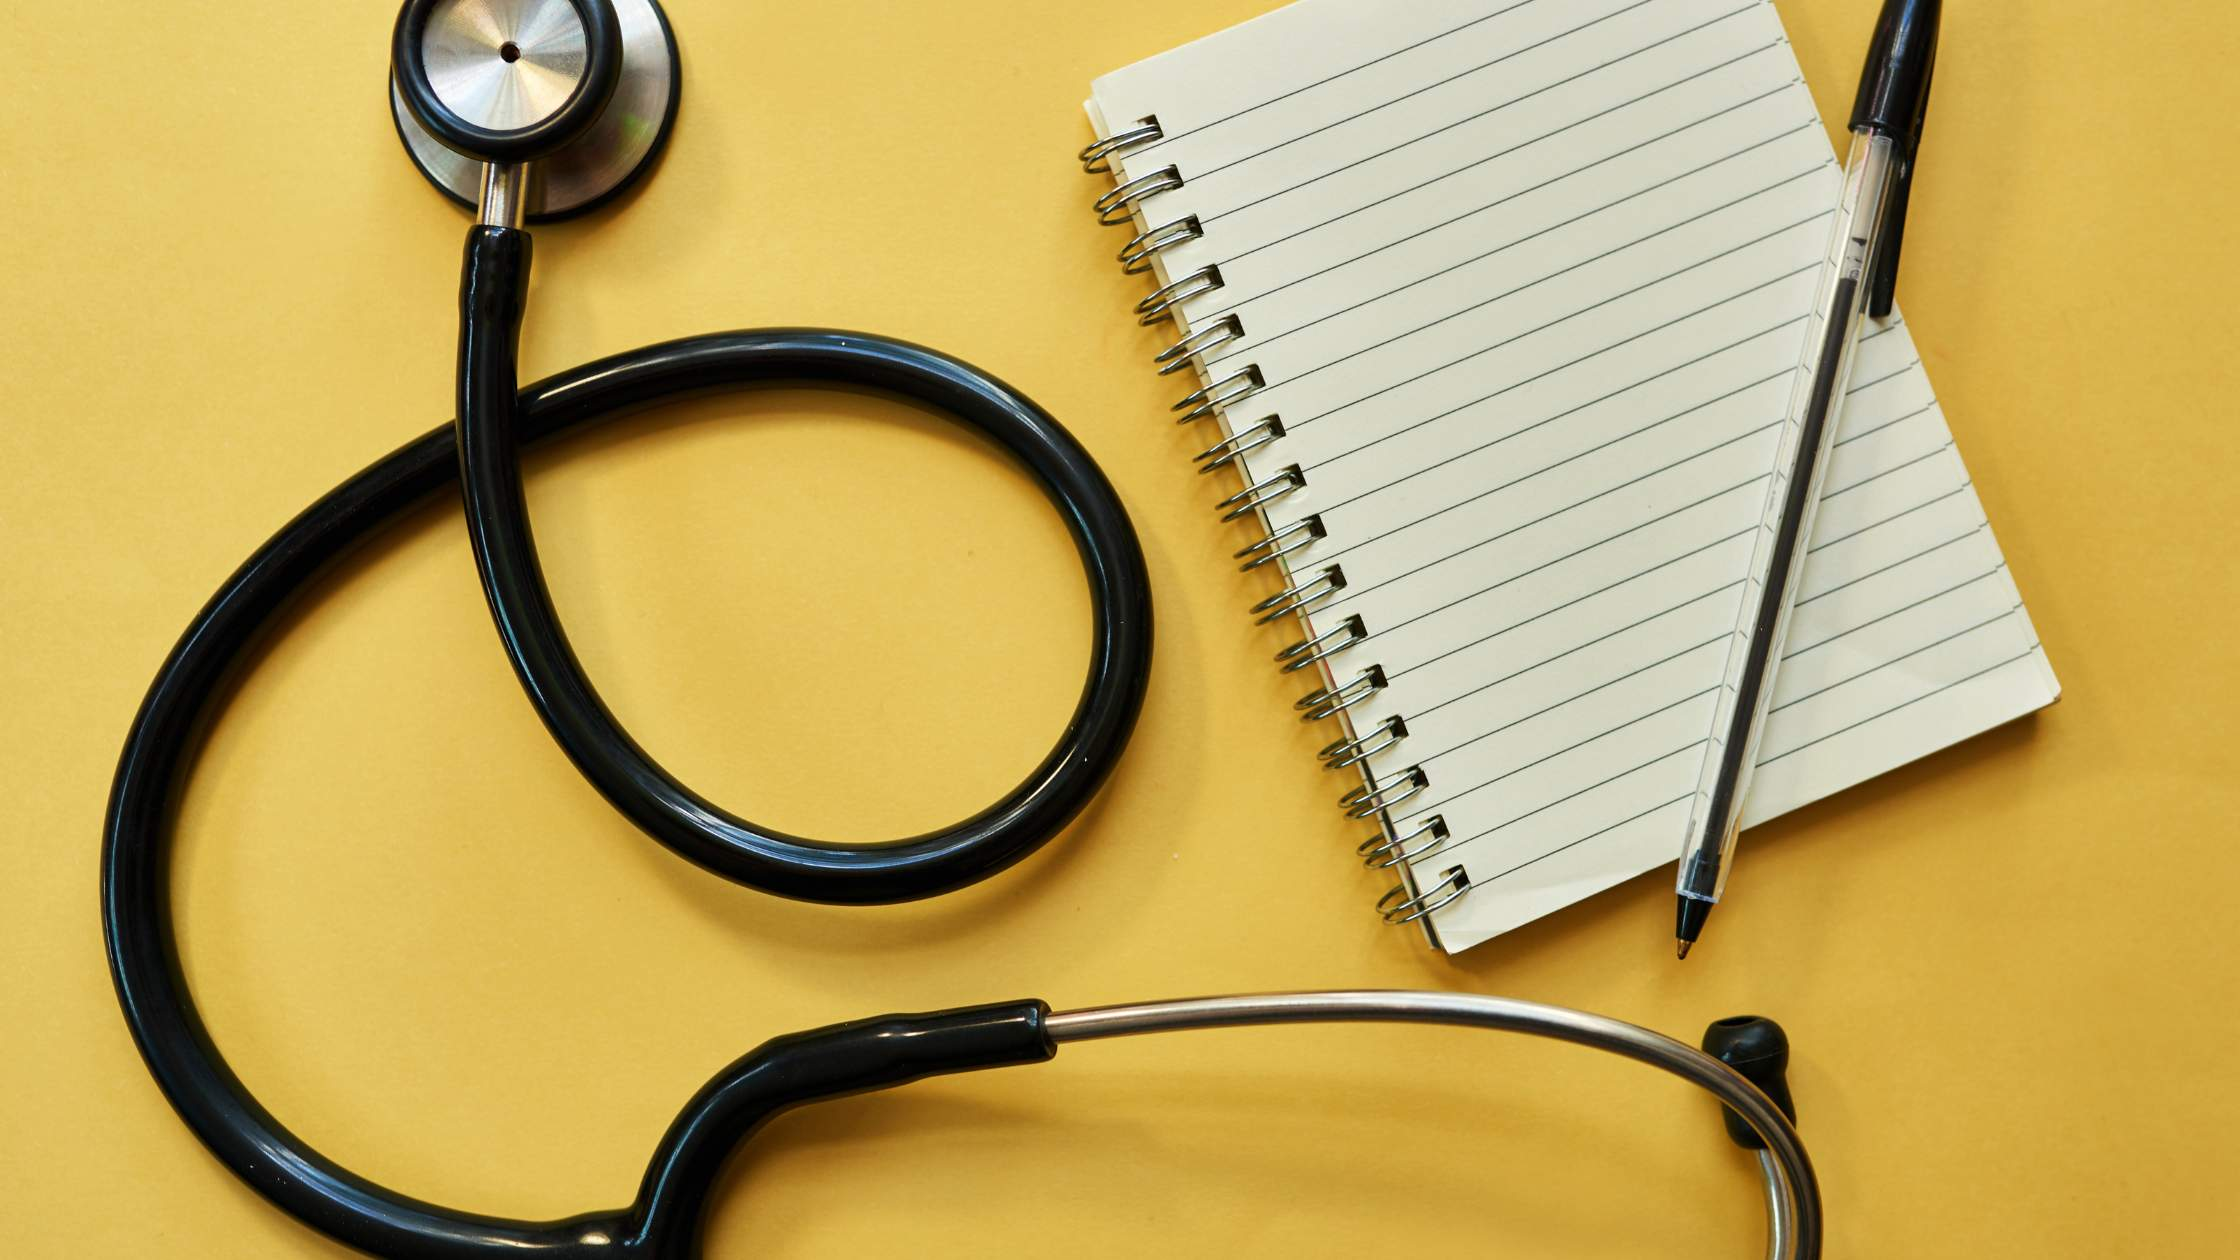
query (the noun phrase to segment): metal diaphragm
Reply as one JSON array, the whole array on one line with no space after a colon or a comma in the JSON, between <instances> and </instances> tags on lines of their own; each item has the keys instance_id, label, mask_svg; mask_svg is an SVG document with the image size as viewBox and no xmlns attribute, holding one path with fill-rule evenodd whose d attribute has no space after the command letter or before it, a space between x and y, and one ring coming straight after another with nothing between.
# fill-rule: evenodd
<instances>
[{"instance_id":1,"label":"metal diaphragm","mask_svg":"<svg viewBox=\"0 0 2240 1260\"><path fill-rule=\"evenodd\" d=\"M421 41L428 82L443 105L468 123L496 131L520 129L548 118L566 102L585 72L584 26L569 0L446 0L431 11ZM525 215L531 223L562 218L588 210L620 192L654 164L674 121L681 82L674 37L656 0L612 0L623 43L619 80L605 111L583 136L530 166ZM482 163L442 145L408 110L391 76L391 110L398 133L420 173L453 201L472 209L480 192Z\"/></svg>"}]
</instances>

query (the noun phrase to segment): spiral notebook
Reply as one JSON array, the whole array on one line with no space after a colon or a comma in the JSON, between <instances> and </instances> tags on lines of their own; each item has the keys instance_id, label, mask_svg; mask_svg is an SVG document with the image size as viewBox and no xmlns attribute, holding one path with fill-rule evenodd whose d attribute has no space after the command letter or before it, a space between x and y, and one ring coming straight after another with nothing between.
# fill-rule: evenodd
<instances>
[{"instance_id":1,"label":"spiral notebook","mask_svg":"<svg viewBox=\"0 0 2240 1260\"><path fill-rule=\"evenodd\" d=\"M1378 909L1456 952L1675 859L1688 820L1794 379L1842 174L1773 6L1760 0L1305 0L1097 80L1086 166L1113 179L1096 211L1130 237L1120 262L1153 288L1135 313L1176 336L1155 364L1177 380L1177 414L1206 435L1198 467L1238 478L1219 512L1260 527L1239 563L1281 576L1255 614L1302 627L1278 664L1301 679L1300 717L1329 724L1333 795L1367 832L1358 855L1397 881ZM1868 328L1842 419L1745 817L1762 821L2052 703L2059 691L1901 315Z\"/></svg>"}]
</instances>

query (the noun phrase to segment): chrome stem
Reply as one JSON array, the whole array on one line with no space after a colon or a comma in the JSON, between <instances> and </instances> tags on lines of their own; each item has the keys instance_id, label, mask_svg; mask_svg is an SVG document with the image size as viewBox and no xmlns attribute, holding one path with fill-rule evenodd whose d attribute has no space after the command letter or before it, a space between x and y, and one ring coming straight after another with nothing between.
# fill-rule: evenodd
<instances>
[{"instance_id":1,"label":"chrome stem","mask_svg":"<svg viewBox=\"0 0 2240 1260\"><path fill-rule=\"evenodd\" d=\"M524 217L528 167L523 164L506 164L490 163L483 167L479 201L478 220L481 225L519 229L523 225Z\"/></svg>"},{"instance_id":2,"label":"chrome stem","mask_svg":"<svg viewBox=\"0 0 2240 1260\"><path fill-rule=\"evenodd\" d=\"M1821 1207L1815 1172L1792 1124L1760 1091L1723 1063L1693 1047L1635 1025L1572 1009L1492 996L1409 991L1334 991L1183 999L1052 1013L1044 1026L1056 1043L1146 1034L1255 1025L1346 1022L1404 1022L1476 1027L1539 1036L1602 1050L1663 1070L1706 1090L1741 1116L1766 1144L1761 1165L1765 1175L1772 1260L1817 1260L1820 1254Z\"/></svg>"}]
</instances>

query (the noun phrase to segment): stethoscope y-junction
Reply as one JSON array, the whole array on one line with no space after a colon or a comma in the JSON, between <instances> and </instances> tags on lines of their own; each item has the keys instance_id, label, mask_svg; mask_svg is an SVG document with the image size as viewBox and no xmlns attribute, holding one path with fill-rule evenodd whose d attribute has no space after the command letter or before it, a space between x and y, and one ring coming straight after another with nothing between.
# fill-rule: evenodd
<instances>
[{"instance_id":1,"label":"stethoscope y-junction","mask_svg":"<svg viewBox=\"0 0 2240 1260\"><path fill-rule=\"evenodd\" d=\"M869 334L803 329L716 333L631 350L522 387L515 360L531 260L526 221L583 212L629 185L655 163L675 116L682 81L673 38L655 0L407 0L395 28L393 102L400 134L425 176L479 212L465 249L455 421L416 438L329 492L277 532L206 602L159 670L133 723L113 784L103 851L103 914L113 977L128 1024L151 1072L182 1119L223 1163L275 1205L328 1236L377 1255L436 1258L691 1257L717 1172L734 1148L778 1110L934 1075L1045 1061L1065 1042L1240 1024L1391 1020L1485 1027L1544 1035L1617 1053L1691 1080L1724 1102L1737 1138L1760 1148L1776 1257L1819 1255L1819 1203L1811 1166L1783 1109L1722 1059L1628 1024L1562 1008L1456 994L1345 992L1200 999L1061 1013L1033 1001L862 1021L775 1039L719 1072L685 1107L662 1140L630 1207L550 1222L511 1221L438 1207L387 1190L324 1158L261 1107L220 1056L184 983L168 897L175 808L206 730L250 651L286 607L336 561L431 496L456 487L498 635L532 704L577 767L621 813L682 857L730 879L781 896L834 904L885 903L932 896L987 878L1033 852L1073 819L1110 773L1142 706L1152 645L1145 561L1118 496L1080 444L1027 397L977 368L925 348ZM608 710L570 647L540 570L523 491L521 451L534 443L681 398L773 382L878 389L950 414L1013 453L1062 514L1089 576L1094 627L1087 683L1057 746L1014 790L976 815L927 835L868 846L821 843L753 824L699 795L650 758ZM1784 1046L1763 1022L1721 1028L1732 1060L1777 1094Z\"/></svg>"}]
</instances>

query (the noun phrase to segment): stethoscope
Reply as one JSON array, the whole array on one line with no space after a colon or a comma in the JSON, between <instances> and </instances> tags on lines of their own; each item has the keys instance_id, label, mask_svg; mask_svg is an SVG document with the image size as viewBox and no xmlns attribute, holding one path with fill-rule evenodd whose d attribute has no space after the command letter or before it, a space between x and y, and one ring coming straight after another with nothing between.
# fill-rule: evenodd
<instances>
[{"instance_id":1,"label":"stethoscope","mask_svg":"<svg viewBox=\"0 0 2240 1260\"><path fill-rule=\"evenodd\" d=\"M1527 1033L1594 1047L1665 1070L1718 1097L1734 1139L1759 1151L1773 1257L1818 1257L1821 1235L1818 1185L1786 1107L1786 1042L1768 1021L1722 1021L1701 1051L1651 1031L1585 1012L1491 997L1425 992L1333 992L1203 998L1063 1012L1029 1001L875 1019L779 1037L723 1069L687 1103L658 1146L631 1207L552 1222L511 1221L447 1209L391 1192L327 1160L262 1108L216 1050L183 980L168 897L175 803L245 656L286 606L333 563L427 498L456 486L498 635L533 705L577 767L620 812L682 857L730 879L777 895L830 904L886 903L933 896L985 879L1033 852L1072 819L1104 782L1142 707L1152 645L1146 564L1122 504L1083 447L1027 397L977 368L923 347L867 334L801 329L718 333L652 345L518 386L515 359L531 254L523 222L584 212L629 186L655 163L675 116L682 81L673 37L656 0L406 0L394 32L392 102L400 135L425 176L479 213L464 252L456 421L417 438L332 490L273 535L203 606L158 672L131 727L112 789L103 850L103 913L112 973L126 1019L151 1073L187 1126L244 1182L303 1223L364 1252L401 1257L693 1257L710 1191L731 1151L780 1110L936 1075L1047 1061L1066 1043L1140 1034L1258 1024L1384 1021L1446 1024ZM978 814L932 834L876 845L836 845L779 833L735 816L686 787L642 750L602 702L571 649L545 584L525 507L520 459L523 446L685 396L772 381L876 389L952 414L1016 455L1065 518L1090 580L1094 629L1088 681L1057 746L1017 788Z\"/></svg>"}]
</instances>

